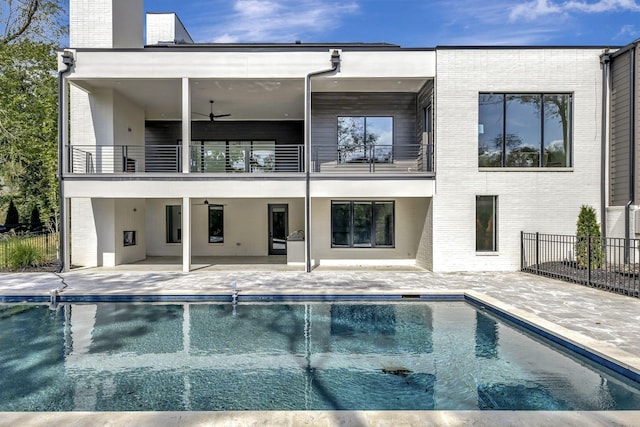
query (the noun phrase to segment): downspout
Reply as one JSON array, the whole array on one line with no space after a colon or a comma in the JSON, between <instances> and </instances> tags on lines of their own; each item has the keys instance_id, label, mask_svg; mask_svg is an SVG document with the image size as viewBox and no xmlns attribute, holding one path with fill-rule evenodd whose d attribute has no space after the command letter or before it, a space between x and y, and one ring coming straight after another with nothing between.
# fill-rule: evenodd
<instances>
[{"instance_id":1,"label":"downspout","mask_svg":"<svg viewBox=\"0 0 640 427\"><path fill-rule=\"evenodd\" d=\"M59 252L60 264L58 272L63 272L65 269L66 247L67 246L66 231L64 227L64 219L66 214L63 183L64 177L64 135L63 128L66 122L63 113L65 109L62 102L66 102L66 96L63 100L64 90L64 76L71 70L74 65L74 60L73 53L69 51L64 51L61 56L65 69L58 71L58 175L59 197L59 224L58 228L59 234Z\"/></svg>"},{"instance_id":2,"label":"downspout","mask_svg":"<svg viewBox=\"0 0 640 427\"><path fill-rule=\"evenodd\" d=\"M607 191L608 186L607 171L608 134L608 96L610 84L610 55L606 52L601 56L602 72L602 107L601 130L601 177L600 181L601 185L601 232L603 239L603 243L606 239L607 234L606 221Z\"/></svg>"},{"instance_id":3,"label":"downspout","mask_svg":"<svg viewBox=\"0 0 640 427\"><path fill-rule=\"evenodd\" d=\"M332 67L329 69L307 73L305 81L305 121L304 146L305 168L305 252L306 273L311 273L311 238L310 234L311 220L310 176L311 158L311 78L317 76L325 74L333 73L339 70L341 59L339 50L333 50L330 61Z\"/></svg>"},{"instance_id":4,"label":"downspout","mask_svg":"<svg viewBox=\"0 0 640 427\"><path fill-rule=\"evenodd\" d=\"M635 111L635 46L630 49L630 91L629 101L630 99L629 125L629 199L625 207L625 263L630 263L630 206L634 203L635 195L635 127L634 123Z\"/></svg>"}]
</instances>

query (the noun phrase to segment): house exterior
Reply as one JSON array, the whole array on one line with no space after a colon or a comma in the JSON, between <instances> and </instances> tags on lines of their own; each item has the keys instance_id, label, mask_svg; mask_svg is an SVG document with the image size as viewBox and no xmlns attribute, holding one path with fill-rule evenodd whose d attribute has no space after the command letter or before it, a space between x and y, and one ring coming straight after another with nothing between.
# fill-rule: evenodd
<instances>
[{"instance_id":1,"label":"house exterior","mask_svg":"<svg viewBox=\"0 0 640 427\"><path fill-rule=\"evenodd\" d=\"M65 266L115 266L159 256L182 256L183 271L190 271L193 256L285 257L309 271L316 265L416 265L434 271L514 271L520 267L520 232L573 233L581 204L601 208L603 77L600 47L464 47L406 48L386 43L195 44L175 14L146 14L146 43L142 0L70 0L70 47L60 53L63 238Z\"/></svg>"},{"instance_id":2,"label":"house exterior","mask_svg":"<svg viewBox=\"0 0 640 427\"><path fill-rule=\"evenodd\" d=\"M603 204L606 208L603 223L608 237L635 239L640 238L640 212L637 207L640 200L640 184L639 161L640 151L637 146L640 136L640 96L637 89L640 85L640 59L638 54L640 39L621 48L611 51L607 51L602 54L603 71L605 82L603 86L605 106L603 116L604 130L603 149L606 157L603 166L607 168L606 179L603 183Z\"/></svg>"}]
</instances>

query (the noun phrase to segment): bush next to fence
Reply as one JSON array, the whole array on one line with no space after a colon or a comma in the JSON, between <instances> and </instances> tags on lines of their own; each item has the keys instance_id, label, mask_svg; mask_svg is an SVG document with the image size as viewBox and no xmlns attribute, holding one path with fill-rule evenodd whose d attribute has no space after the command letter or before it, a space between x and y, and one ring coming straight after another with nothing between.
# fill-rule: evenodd
<instances>
[{"instance_id":1,"label":"bush next to fence","mask_svg":"<svg viewBox=\"0 0 640 427\"><path fill-rule=\"evenodd\" d=\"M0 235L0 269L20 270L44 267L48 268L55 263L58 255L57 244L57 239L55 235L43 234L18 234L12 233L10 234Z\"/></svg>"},{"instance_id":2,"label":"bush next to fence","mask_svg":"<svg viewBox=\"0 0 640 427\"><path fill-rule=\"evenodd\" d=\"M602 241L600 227L597 221L595 211L591 206L582 205L577 222L576 256L576 260L579 268L588 268L589 266L594 269L599 268L603 265L605 257L602 248Z\"/></svg>"}]
</instances>

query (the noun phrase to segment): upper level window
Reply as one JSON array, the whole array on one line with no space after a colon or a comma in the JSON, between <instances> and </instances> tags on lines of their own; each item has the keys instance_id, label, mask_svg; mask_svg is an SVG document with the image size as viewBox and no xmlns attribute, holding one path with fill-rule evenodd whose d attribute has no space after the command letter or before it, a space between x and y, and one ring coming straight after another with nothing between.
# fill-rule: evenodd
<instances>
[{"instance_id":1,"label":"upper level window","mask_svg":"<svg viewBox=\"0 0 640 427\"><path fill-rule=\"evenodd\" d=\"M338 117L338 133L337 131L339 156L338 163L381 162L391 162L393 149L393 117Z\"/></svg>"},{"instance_id":2,"label":"upper level window","mask_svg":"<svg viewBox=\"0 0 640 427\"><path fill-rule=\"evenodd\" d=\"M510 94L483 93L479 94L478 143L478 159L479 167L571 167L571 126L572 94Z\"/></svg>"}]
</instances>

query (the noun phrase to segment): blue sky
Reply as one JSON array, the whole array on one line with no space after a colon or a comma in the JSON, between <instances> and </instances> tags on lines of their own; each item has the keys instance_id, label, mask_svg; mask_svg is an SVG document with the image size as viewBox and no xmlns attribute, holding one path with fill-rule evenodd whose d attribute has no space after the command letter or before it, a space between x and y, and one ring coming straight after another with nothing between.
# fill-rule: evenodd
<instances>
[{"instance_id":1,"label":"blue sky","mask_svg":"<svg viewBox=\"0 0 640 427\"><path fill-rule=\"evenodd\" d=\"M145 0L145 11L176 12L196 42L291 42L298 40L305 42L386 42L408 47L430 47L448 45L573 45L620 46L640 38L640 0L443 0L437 1L415 0L221 0Z\"/></svg>"}]
</instances>

